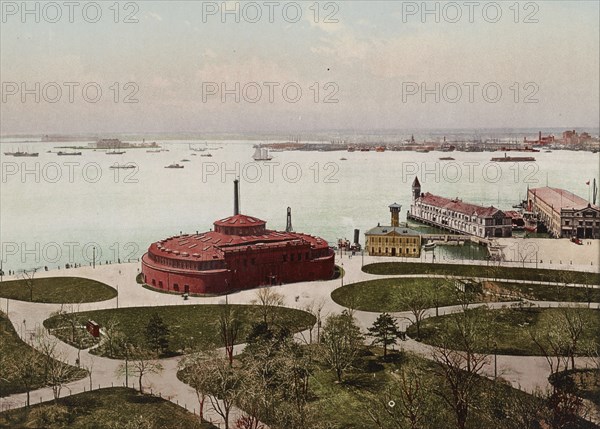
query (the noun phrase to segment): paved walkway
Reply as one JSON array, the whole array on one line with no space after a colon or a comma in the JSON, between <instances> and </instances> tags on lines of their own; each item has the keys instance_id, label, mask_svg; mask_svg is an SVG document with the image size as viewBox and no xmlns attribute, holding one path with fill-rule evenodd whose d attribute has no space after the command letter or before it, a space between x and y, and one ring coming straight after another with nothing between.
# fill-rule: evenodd
<instances>
[{"instance_id":1,"label":"paved walkway","mask_svg":"<svg viewBox=\"0 0 600 429\"><path fill-rule=\"evenodd\" d=\"M117 288L119 292L118 298L101 302L72 305L75 311L82 311L122 307L209 304L225 304L226 297L191 297L185 302L181 296L159 293L145 289L136 283L135 278L139 271L139 262L126 264L100 265L95 268L86 267L37 273L35 278L63 276L94 279ZM285 306L301 309L311 306L322 305L321 317L325 319L329 314L338 313L346 309L331 300L330 293L341 285L385 277L364 273L361 269L363 259L360 255L351 257L345 254L341 257L337 254L336 260L345 270L345 278L335 280L292 284L274 287L285 299ZM497 356L497 373L516 387L529 392L538 387L543 388L548 387L549 368L544 357ZM197 412L198 404L194 390L176 378L177 365L181 357L160 360L165 369L161 375L151 375L145 378L144 389L155 393L160 392L163 397ZM0 299L0 308L7 313L17 332L25 341L30 342L32 333L43 327L43 321L60 308L61 304L46 304ZM84 350L80 352L82 366L93 365L92 380L94 388L122 385L125 380L116 373L121 361L95 356ZM255 298L256 289L228 294L227 301L233 304L246 304ZM427 357L431 357L431 347L410 339L400 344L403 349L415 352ZM0 399L0 409L19 407L25 405L25 393ZM372 325L379 313L356 311L355 315L361 328L365 330ZM77 349L59 341L59 349L66 362L75 364L78 354ZM89 388L90 382L87 378L66 385L62 394L77 393ZM32 403L53 399L51 389L45 388L31 392ZM205 409L205 419L213 421L218 427L223 421L213 410ZM411 316L408 311L393 314L406 327ZM378 262L390 262L389 258L364 256L364 264ZM460 306L439 308L439 315L461 310ZM569 305L573 303L555 303L533 302L534 305L548 306ZM494 373L493 361L485 367L485 374L492 377ZM590 267L571 266L572 269L590 270ZM504 302L490 304L495 307L511 304ZM297 335L306 339L309 335L308 331ZM584 366L587 362L581 358L578 363ZM521 264L501 264L508 266L521 266ZM427 315L436 315L432 308ZM599 304L592 304L592 308L599 308ZM135 382L130 376L129 386ZM238 409L234 415L239 415Z\"/></svg>"}]
</instances>

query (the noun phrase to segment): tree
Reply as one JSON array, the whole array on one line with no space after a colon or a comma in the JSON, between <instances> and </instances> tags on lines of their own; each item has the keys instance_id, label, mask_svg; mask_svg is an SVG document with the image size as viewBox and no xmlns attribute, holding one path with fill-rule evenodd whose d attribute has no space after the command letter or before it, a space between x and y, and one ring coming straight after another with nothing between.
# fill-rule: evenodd
<instances>
[{"instance_id":1,"label":"tree","mask_svg":"<svg viewBox=\"0 0 600 429\"><path fill-rule=\"evenodd\" d=\"M402 307L407 308L413 316L415 325L417 332L417 339L420 339L420 332L421 322L425 317L428 309L432 307L432 295L429 289L410 287L405 289L404 293L398 298Z\"/></svg>"},{"instance_id":2,"label":"tree","mask_svg":"<svg viewBox=\"0 0 600 429\"><path fill-rule=\"evenodd\" d=\"M369 335L374 338L373 344L379 344L383 346L384 358L387 356L387 347L391 345L395 345L400 334L399 328L394 318L387 313L381 313L378 317L371 328L368 327Z\"/></svg>"},{"instance_id":3,"label":"tree","mask_svg":"<svg viewBox=\"0 0 600 429\"><path fill-rule=\"evenodd\" d=\"M41 378L40 374L43 364L42 355L32 351L25 356L12 354L8 354L5 356L0 356L0 377L6 381L15 380L22 385L26 392L26 406L30 407L30 393L34 386Z\"/></svg>"},{"instance_id":4,"label":"tree","mask_svg":"<svg viewBox=\"0 0 600 429\"><path fill-rule=\"evenodd\" d=\"M257 305L258 309L263 321L267 326L275 322L277 314L277 307L284 306L284 296L271 288L265 287L257 290L256 294L256 298L251 301L251 304Z\"/></svg>"},{"instance_id":5,"label":"tree","mask_svg":"<svg viewBox=\"0 0 600 429\"><path fill-rule=\"evenodd\" d=\"M440 335L439 346L433 350L433 359L436 364L434 373L442 383L435 391L452 410L455 416L457 429L464 429L480 383L480 375L488 359L488 355L477 351L490 344L492 332L492 325L489 312L485 307L454 314L450 316Z\"/></svg>"},{"instance_id":6,"label":"tree","mask_svg":"<svg viewBox=\"0 0 600 429\"><path fill-rule=\"evenodd\" d=\"M35 269L29 270L24 270L21 274L21 278L22 278L25 285L28 289L30 293L30 302L33 302L33 291L35 284L34 279L37 269L33 268Z\"/></svg>"},{"instance_id":7,"label":"tree","mask_svg":"<svg viewBox=\"0 0 600 429\"><path fill-rule=\"evenodd\" d=\"M155 352L143 348L138 346L129 345L127 346L128 354L128 362L120 365L117 372L122 375L129 372L138 377L139 392L143 394L143 377L149 374L158 374L162 372L163 367L160 363L156 361L157 356Z\"/></svg>"},{"instance_id":8,"label":"tree","mask_svg":"<svg viewBox=\"0 0 600 429\"><path fill-rule=\"evenodd\" d=\"M395 429L402 428L419 429L425 427L425 421L430 421L441 414L438 409L433 410L432 405L429 382L424 371L414 364L410 363L402 368L396 373L392 373L391 379L387 387L380 393L366 396L363 402L367 413L372 422L380 429Z\"/></svg>"},{"instance_id":9,"label":"tree","mask_svg":"<svg viewBox=\"0 0 600 429\"><path fill-rule=\"evenodd\" d=\"M214 358L207 362L208 377L205 378L201 390L207 393L208 398L214 411L222 417L225 423L225 429L229 429L229 416L234 405L239 398L241 393L240 386L241 379L239 370L233 367L228 358Z\"/></svg>"},{"instance_id":10,"label":"tree","mask_svg":"<svg viewBox=\"0 0 600 429\"><path fill-rule=\"evenodd\" d=\"M315 317L315 325L313 325L309 331L309 344L312 344L313 340L313 332L316 325L317 335L316 342L319 343L320 341L320 331L322 323L322 311L324 307L325 303L324 297L318 300L314 300L308 305L303 310L311 314Z\"/></svg>"},{"instance_id":11,"label":"tree","mask_svg":"<svg viewBox=\"0 0 600 429\"><path fill-rule=\"evenodd\" d=\"M159 355L163 354L168 350L169 344L169 337L170 331L163 318L156 312L151 315L145 328L145 333L146 341L150 348Z\"/></svg>"},{"instance_id":12,"label":"tree","mask_svg":"<svg viewBox=\"0 0 600 429\"><path fill-rule=\"evenodd\" d=\"M120 354L124 351L126 342L125 335L121 330L119 320L112 318L107 321L101 333L101 338L100 347L107 349L109 357L113 358Z\"/></svg>"},{"instance_id":13,"label":"tree","mask_svg":"<svg viewBox=\"0 0 600 429\"><path fill-rule=\"evenodd\" d=\"M220 312L218 324L220 336L231 366L233 363L233 349L237 339L239 331L241 327L241 322L238 317L236 312L229 304L225 304Z\"/></svg>"},{"instance_id":14,"label":"tree","mask_svg":"<svg viewBox=\"0 0 600 429\"><path fill-rule=\"evenodd\" d=\"M322 347L324 358L329 365L336 373L337 381L341 383L343 373L352 366L359 350L363 343L363 337L357 325L353 316L345 309L340 315L332 315L327 318L322 335Z\"/></svg>"},{"instance_id":15,"label":"tree","mask_svg":"<svg viewBox=\"0 0 600 429\"><path fill-rule=\"evenodd\" d=\"M185 356L178 364L179 371L183 371L183 380L193 388L194 388L199 404L199 417L202 421L204 417L204 408L206 400L206 393L203 389L207 388L208 382L210 376L210 360L215 358L214 355L202 353L196 353Z\"/></svg>"},{"instance_id":16,"label":"tree","mask_svg":"<svg viewBox=\"0 0 600 429\"><path fill-rule=\"evenodd\" d=\"M63 362L66 358L59 351L57 347L58 343L56 339L50 337L43 331L39 331L36 336L37 340L37 348L42 356L42 363L44 378L47 385L51 386L55 402L59 399L62 388L64 384L73 379L77 369Z\"/></svg>"}]
</instances>

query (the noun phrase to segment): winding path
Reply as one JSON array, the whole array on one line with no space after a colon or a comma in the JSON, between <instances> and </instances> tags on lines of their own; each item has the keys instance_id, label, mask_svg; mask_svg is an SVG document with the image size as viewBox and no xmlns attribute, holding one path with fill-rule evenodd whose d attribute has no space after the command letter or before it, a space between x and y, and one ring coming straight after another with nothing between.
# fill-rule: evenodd
<instances>
[{"instance_id":1,"label":"winding path","mask_svg":"<svg viewBox=\"0 0 600 429\"><path fill-rule=\"evenodd\" d=\"M36 278L61 276L84 277L105 283L119 289L118 297L106 301L73 305L76 312L121 307L208 304L224 304L226 297L191 297L186 302L180 296L154 292L140 286L135 280L139 267L139 263L128 263L78 268L37 273ZM299 283L273 287L285 298L285 306L302 309L315 304L322 305L321 318L326 318L328 314L338 313L346 309L333 301L330 296L331 292L342 285L387 277L424 277L420 275L398 276L385 276L363 273L361 256L336 255L337 263L342 264L345 271L345 278L327 281ZM517 388L530 392L538 388L549 387L548 378L550 372L545 358L540 356L511 356L497 355L497 373ZM181 357L160 360L165 370L161 374L145 376L144 388L192 411L198 411L197 398L192 388L178 380L176 376L177 366ZM43 321L60 308L61 304L44 304L2 299L0 301L0 308L7 313L17 332L24 341L31 343L32 334L38 329L43 328ZM80 352L81 365L86 366L93 365L92 380L94 388L124 385L124 379L116 373L122 361L95 356L84 350ZM431 357L432 347L410 339L400 343L400 348L418 353L426 357ZM0 399L0 410L25 406L26 394L15 394ZM256 295L255 289L228 294L228 302L234 304L248 304ZM90 388L90 380L87 378L64 385L62 396L70 392L79 393ZM379 313L355 311L355 316L363 331L371 326ZM74 365L78 356L77 349L59 341L59 349L65 361ZM31 391L31 403L50 400L54 397L50 387ZM221 428L223 419L209 407L205 407L205 418ZM392 313L406 327L411 316L410 312ZM389 258L364 256L364 263L390 262ZM531 301L534 305L545 306L571 305L574 303L542 302ZM460 306L439 308L440 315L463 310ZM484 369L486 376L493 377L494 367L491 361ZM592 272L596 267L574 265L569 268ZM310 332L306 331L297 335L298 339L307 340ZM508 306L511 302L491 303L492 307ZM582 358L577 362L581 366L588 365L588 360ZM504 263L503 266L522 266L517 263ZM435 309L429 309L428 316L435 315ZM241 411L235 410L231 422ZM600 304L594 303L590 308L600 308ZM136 381L131 377L129 381L130 386ZM236 351L241 350L243 346L237 346Z\"/></svg>"}]
</instances>

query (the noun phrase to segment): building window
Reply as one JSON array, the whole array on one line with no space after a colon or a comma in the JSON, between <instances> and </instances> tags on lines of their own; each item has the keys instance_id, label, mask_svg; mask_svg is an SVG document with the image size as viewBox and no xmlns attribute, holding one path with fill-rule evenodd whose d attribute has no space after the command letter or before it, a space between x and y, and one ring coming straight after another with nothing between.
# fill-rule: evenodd
<instances>
[{"instance_id":1,"label":"building window","mask_svg":"<svg viewBox=\"0 0 600 429\"><path fill-rule=\"evenodd\" d=\"M282 257L283 255L283 262L287 262L287 254L283 254Z\"/></svg>"}]
</instances>

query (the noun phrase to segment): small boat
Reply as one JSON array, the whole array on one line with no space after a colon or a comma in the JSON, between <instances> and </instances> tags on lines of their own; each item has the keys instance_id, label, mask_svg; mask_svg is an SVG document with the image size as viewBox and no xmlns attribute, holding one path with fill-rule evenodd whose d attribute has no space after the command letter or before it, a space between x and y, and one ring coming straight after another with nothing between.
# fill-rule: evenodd
<instances>
[{"instance_id":1,"label":"small boat","mask_svg":"<svg viewBox=\"0 0 600 429\"><path fill-rule=\"evenodd\" d=\"M179 162L190 162L190 160L188 159L183 159Z\"/></svg>"},{"instance_id":2,"label":"small boat","mask_svg":"<svg viewBox=\"0 0 600 429\"><path fill-rule=\"evenodd\" d=\"M269 154L269 153L268 149L260 147L262 145L258 145L253 156L254 161L269 161L273 159Z\"/></svg>"},{"instance_id":3,"label":"small boat","mask_svg":"<svg viewBox=\"0 0 600 429\"><path fill-rule=\"evenodd\" d=\"M196 153L192 153L191 156L197 156L197 154Z\"/></svg>"},{"instance_id":4,"label":"small boat","mask_svg":"<svg viewBox=\"0 0 600 429\"><path fill-rule=\"evenodd\" d=\"M165 168L174 169L182 169L185 167L181 165L176 163L177 164L171 164L167 166L163 167Z\"/></svg>"},{"instance_id":5,"label":"small boat","mask_svg":"<svg viewBox=\"0 0 600 429\"><path fill-rule=\"evenodd\" d=\"M414 152L421 153L429 153L429 150L425 149L416 149L416 151Z\"/></svg>"},{"instance_id":6,"label":"small boat","mask_svg":"<svg viewBox=\"0 0 600 429\"><path fill-rule=\"evenodd\" d=\"M451 160L455 160L455 158L451 157L440 157L439 160L449 161Z\"/></svg>"},{"instance_id":7,"label":"small boat","mask_svg":"<svg viewBox=\"0 0 600 429\"><path fill-rule=\"evenodd\" d=\"M546 150L545 153L552 153L552 151L550 150Z\"/></svg>"},{"instance_id":8,"label":"small boat","mask_svg":"<svg viewBox=\"0 0 600 429\"><path fill-rule=\"evenodd\" d=\"M205 154L202 154L199 156L204 157L212 157L213 155L209 153Z\"/></svg>"},{"instance_id":9,"label":"small boat","mask_svg":"<svg viewBox=\"0 0 600 429\"><path fill-rule=\"evenodd\" d=\"M82 154L82 152L68 152L60 151L56 153L58 154L56 155L61 156L81 156Z\"/></svg>"},{"instance_id":10,"label":"small boat","mask_svg":"<svg viewBox=\"0 0 600 429\"><path fill-rule=\"evenodd\" d=\"M424 245L423 248L426 251L431 251L435 249L436 245L435 243L428 243Z\"/></svg>"},{"instance_id":11,"label":"small boat","mask_svg":"<svg viewBox=\"0 0 600 429\"><path fill-rule=\"evenodd\" d=\"M146 150L147 153L159 153L163 151L162 149L157 149L153 150Z\"/></svg>"},{"instance_id":12,"label":"small boat","mask_svg":"<svg viewBox=\"0 0 600 429\"><path fill-rule=\"evenodd\" d=\"M122 164L120 165L113 165L108 168L112 169L134 169L137 167L133 164Z\"/></svg>"},{"instance_id":13,"label":"small boat","mask_svg":"<svg viewBox=\"0 0 600 429\"><path fill-rule=\"evenodd\" d=\"M370 150L370 148L361 148L360 151L363 152L369 152Z\"/></svg>"},{"instance_id":14,"label":"small boat","mask_svg":"<svg viewBox=\"0 0 600 429\"><path fill-rule=\"evenodd\" d=\"M119 151L113 150L111 151L107 151L106 154L109 155L121 155L127 152L123 151Z\"/></svg>"},{"instance_id":15,"label":"small boat","mask_svg":"<svg viewBox=\"0 0 600 429\"><path fill-rule=\"evenodd\" d=\"M17 157L38 157L39 155L39 153L35 153L23 152L20 151L12 153L12 156Z\"/></svg>"},{"instance_id":16,"label":"small boat","mask_svg":"<svg viewBox=\"0 0 600 429\"><path fill-rule=\"evenodd\" d=\"M339 159L342 161L344 161L348 159L343 157Z\"/></svg>"},{"instance_id":17,"label":"small boat","mask_svg":"<svg viewBox=\"0 0 600 429\"><path fill-rule=\"evenodd\" d=\"M355 148L353 147L348 147L347 151L350 152L355 152Z\"/></svg>"},{"instance_id":18,"label":"small boat","mask_svg":"<svg viewBox=\"0 0 600 429\"><path fill-rule=\"evenodd\" d=\"M386 148L385 146L379 146L375 148L375 151L378 152L385 152Z\"/></svg>"}]
</instances>

